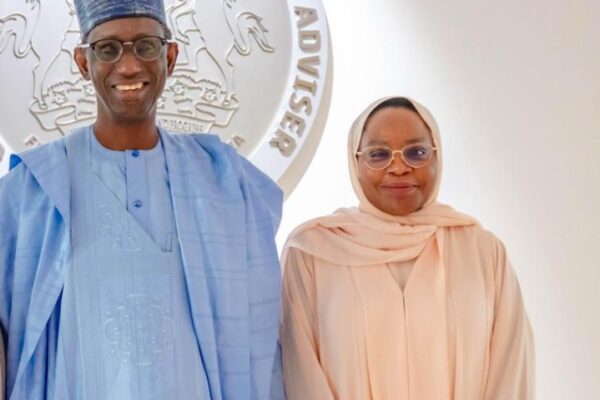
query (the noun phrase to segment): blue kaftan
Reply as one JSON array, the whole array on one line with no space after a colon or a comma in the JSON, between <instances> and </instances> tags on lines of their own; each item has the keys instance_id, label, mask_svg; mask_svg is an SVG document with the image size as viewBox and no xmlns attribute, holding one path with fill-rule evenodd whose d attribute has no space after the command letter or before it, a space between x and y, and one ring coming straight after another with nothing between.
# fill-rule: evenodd
<instances>
[{"instance_id":1,"label":"blue kaftan","mask_svg":"<svg viewBox=\"0 0 600 400\"><path fill-rule=\"evenodd\" d=\"M124 188L108 187L111 176L90 150L95 146L90 128L84 128L62 140L25 153L15 160L12 171L0 181L0 325L7 347L7 393L10 399L166 399L283 399L277 338L280 272L273 238L279 219L281 193L272 182L229 148L210 135L173 136L161 131L165 169L159 161L146 170L147 179L162 179L147 172L166 170L168 192L135 186L144 168L136 169L135 162L144 160L144 155L126 151ZM151 210L160 203L174 211L158 215Z\"/></svg>"}]
</instances>

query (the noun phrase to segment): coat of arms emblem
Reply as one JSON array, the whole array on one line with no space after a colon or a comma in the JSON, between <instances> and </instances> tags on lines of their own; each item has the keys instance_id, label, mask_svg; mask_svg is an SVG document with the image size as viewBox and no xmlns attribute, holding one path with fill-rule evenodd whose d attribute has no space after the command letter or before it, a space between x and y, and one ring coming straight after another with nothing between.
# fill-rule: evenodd
<instances>
[{"instance_id":1,"label":"coat of arms emblem","mask_svg":"<svg viewBox=\"0 0 600 400\"><path fill-rule=\"evenodd\" d=\"M300 177L318 142L327 113L331 84L329 37L324 10L319 1L304 1L301 6L290 0L166 0L168 24L180 48L180 54L174 74L168 81L158 105L158 123L172 132L213 132L231 144L281 184L288 194ZM94 87L90 82L83 80L73 62L73 51L80 38L73 0L61 0L51 5L40 0L7 0L0 3L0 86L3 90L0 99L0 160L5 165L7 154L56 139L69 133L74 128L94 122L96 110Z\"/></svg>"}]
</instances>

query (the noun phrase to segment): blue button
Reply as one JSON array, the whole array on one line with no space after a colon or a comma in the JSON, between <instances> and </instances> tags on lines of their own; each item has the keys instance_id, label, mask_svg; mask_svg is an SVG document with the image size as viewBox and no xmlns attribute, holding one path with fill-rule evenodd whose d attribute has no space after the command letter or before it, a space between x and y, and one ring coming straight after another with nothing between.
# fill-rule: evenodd
<instances>
[{"instance_id":1,"label":"blue button","mask_svg":"<svg viewBox=\"0 0 600 400\"><path fill-rule=\"evenodd\" d=\"M141 208L143 204L141 200L136 200L133 202L133 206L137 208Z\"/></svg>"},{"instance_id":2,"label":"blue button","mask_svg":"<svg viewBox=\"0 0 600 400\"><path fill-rule=\"evenodd\" d=\"M131 154L132 156L137 158L140 154L138 150L133 150Z\"/></svg>"}]
</instances>

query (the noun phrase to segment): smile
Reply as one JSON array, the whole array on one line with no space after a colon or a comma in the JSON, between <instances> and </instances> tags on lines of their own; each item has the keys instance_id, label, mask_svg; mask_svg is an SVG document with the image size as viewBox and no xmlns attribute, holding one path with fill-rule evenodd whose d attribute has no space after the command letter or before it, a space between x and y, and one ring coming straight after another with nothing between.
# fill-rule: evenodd
<instances>
[{"instance_id":1,"label":"smile","mask_svg":"<svg viewBox=\"0 0 600 400\"><path fill-rule=\"evenodd\" d=\"M131 91L140 90L144 85L142 82L138 82L140 83L125 85L127 84L123 84L115 85L115 88L120 91L126 92Z\"/></svg>"}]
</instances>

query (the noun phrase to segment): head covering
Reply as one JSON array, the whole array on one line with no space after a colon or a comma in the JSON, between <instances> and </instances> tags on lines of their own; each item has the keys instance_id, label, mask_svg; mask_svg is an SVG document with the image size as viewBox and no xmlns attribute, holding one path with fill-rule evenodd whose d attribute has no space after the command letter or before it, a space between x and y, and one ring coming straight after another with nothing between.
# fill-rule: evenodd
<instances>
[{"instance_id":1,"label":"head covering","mask_svg":"<svg viewBox=\"0 0 600 400\"><path fill-rule=\"evenodd\" d=\"M405 222L405 218L391 215L380 210L373 205L366 197L358 179L357 161L356 152L358 151L367 120L375 108L384 102L399 97L386 97L375 101L366 108L353 123L348 138L348 162L351 180L354 190L359 200L359 208L364 211L386 220ZM399 98L407 100L417 109L418 113L429 129L431 134L434 145L437 149L435 154L437 158L437 169L436 180L432 191L429 197L424 204L424 208L436 201L439 190L442 172L442 151L438 125L428 109L416 101L405 97Z\"/></svg>"},{"instance_id":2,"label":"head covering","mask_svg":"<svg viewBox=\"0 0 600 400\"><path fill-rule=\"evenodd\" d=\"M74 2L82 35L85 37L94 27L108 21L121 18L134 17L147 17L152 18L162 23L166 23L165 9L163 0L75 0Z\"/></svg>"},{"instance_id":3,"label":"head covering","mask_svg":"<svg viewBox=\"0 0 600 400\"><path fill-rule=\"evenodd\" d=\"M350 176L354 190L359 200L358 208L342 208L330 215L309 221L297 228L289 237L286 248L293 247L298 248L309 254L336 264L352 266L381 264L390 262L411 260L419 257L433 236L442 228L477 224L476 219L456 211L452 208L437 201L442 171L442 149L438 126L432 115L423 105L412 99L405 97L415 108L430 130L436 148L437 166L436 182L431 194L421 209L404 216L391 215L375 207L367 198L363 191L358 178L356 153L358 149L367 119L373 110L380 104L395 97L384 97L372 103L360 114L351 127L348 140L348 157ZM285 251L283 257L285 263Z\"/></svg>"}]
</instances>

